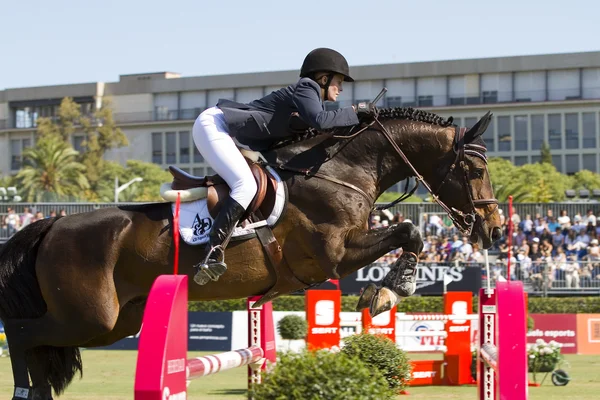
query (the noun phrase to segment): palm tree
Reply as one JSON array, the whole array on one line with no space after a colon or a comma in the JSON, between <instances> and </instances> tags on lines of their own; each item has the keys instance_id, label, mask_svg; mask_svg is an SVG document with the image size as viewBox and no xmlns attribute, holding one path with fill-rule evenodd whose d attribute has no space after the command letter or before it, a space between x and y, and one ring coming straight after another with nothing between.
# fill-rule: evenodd
<instances>
[{"instance_id":1,"label":"palm tree","mask_svg":"<svg viewBox=\"0 0 600 400\"><path fill-rule=\"evenodd\" d=\"M40 138L36 146L23 150L24 165L15 178L20 184L20 191L25 201L40 201L44 197L54 197L53 201L64 200L69 197L77 197L90 186L85 174L85 166L76 161L79 153L58 137L47 136Z\"/></svg>"}]
</instances>

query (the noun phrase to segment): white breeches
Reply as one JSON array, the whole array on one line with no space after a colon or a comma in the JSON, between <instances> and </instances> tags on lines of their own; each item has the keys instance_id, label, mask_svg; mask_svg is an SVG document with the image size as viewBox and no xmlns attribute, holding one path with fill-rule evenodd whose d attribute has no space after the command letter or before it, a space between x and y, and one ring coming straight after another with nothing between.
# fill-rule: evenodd
<instances>
[{"instance_id":1,"label":"white breeches","mask_svg":"<svg viewBox=\"0 0 600 400\"><path fill-rule=\"evenodd\" d=\"M223 178L231 189L230 196L246 210L257 192L257 185L248 165L233 140L229 135L227 126L222 111L215 106L206 110L199 115L194 124L192 134L196 147L209 165Z\"/></svg>"}]
</instances>

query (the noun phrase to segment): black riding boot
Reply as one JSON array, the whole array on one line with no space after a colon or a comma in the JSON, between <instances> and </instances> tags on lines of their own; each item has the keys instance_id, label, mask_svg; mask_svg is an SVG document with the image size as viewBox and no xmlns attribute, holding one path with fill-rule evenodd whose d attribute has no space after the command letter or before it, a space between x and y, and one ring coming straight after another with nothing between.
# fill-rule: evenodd
<instances>
[{"instance_id":1,"label":"black riding boot","mask_svg":"<svg viewBox=\"0 0 600 400\"><path fill-rule=\"evenodd\" d=\"M224 261L224 252L235 227L245 212L245 209L231 197L227 197L224 201L217 217L214 221L209 237L209 241L206 246L207 256L203 262L195 266L196 272L194 280L198 285L203 285L209 282L209 280L217 281L220 276L226 271L227 267Z\"/></svg>"}]
</instances>

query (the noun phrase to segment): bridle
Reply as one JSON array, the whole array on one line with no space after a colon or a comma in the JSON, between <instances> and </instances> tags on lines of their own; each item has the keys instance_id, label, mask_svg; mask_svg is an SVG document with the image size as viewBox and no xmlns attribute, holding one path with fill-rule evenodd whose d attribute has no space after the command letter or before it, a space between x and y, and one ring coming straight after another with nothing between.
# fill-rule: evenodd
<instances>
[{"instance_id":1,"label":"bridle","mask_svg":"<svg viewBox=\"0 0 600 400\"><path fill-rule=\"evenodd\" d=\"M383 125L375 114L372 122L350 135L332 136L338 139L352 139L375 125L380 129L374 129L381 132L402 160L412 171L417 180L417 184L410 193L404 193L400 198L385 206L375 208L380 210L388 208L410 196L416 189L419 183L423 185L433 198L444 210L463 235L470 236L477 216L476 209L488 205L495 205L493 210L485 213L484 217L493 214L498 206L498 200L494 198L482 199L474 199L473 190L469 177L470 170L465 159L466 155L474 156L483 160L487 166L486 147L465 142L466 127L456 127L453 147L455 158L444 178L435 191L431 187L408 159L402 150L393 139L387 128ZM445 183L451 180L452 173L458 166L463 172L464 182L466 186L470 210L466 212L447 205L440 199L439 194ZM284 164L275 164L267 163L267 165L283 170L298 172L308 177L317 177L352 189L358 192L370 201L374 201L363 190L351 184L313 170L291 167Z\"/></svg>"}]
</instances>

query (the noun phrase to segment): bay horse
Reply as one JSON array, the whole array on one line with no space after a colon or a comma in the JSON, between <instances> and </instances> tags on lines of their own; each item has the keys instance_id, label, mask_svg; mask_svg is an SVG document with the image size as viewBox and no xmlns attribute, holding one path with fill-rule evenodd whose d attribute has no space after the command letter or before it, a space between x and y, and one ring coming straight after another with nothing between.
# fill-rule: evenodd
<instances>
[{"instance_id":1,"label":"bay horse","mask_svg":"<svg viewBox=\"0 0 600 400\"><path fill-rule=\"evenodd\" d=\"M341 278L371 263L391 250L400 248L404 251L379 288L370 287L364 292L357 308L369 307L374 315L389 308L413 292L414 288L401 287L403 276L416 274L417 256L424 247L419 231L412 223L401 223L378 229L368 230L368 219L377 198L394 184L413 175L424 184L462 232L484 248L489 248L501 235L499 215L486 165L485 145L481 137L491 117L489 112L468 130L452 124L452 120L411 108L380 109L378 117L353 128L319 133L309 129L303 140L263 152L264 158L278 169L288 191L287 209L273 230L293 275L283 289L274 290L278 278L257 240L232 241L226 251L229 268L218 281L199 286L190 279L189 296L190 301L227 299L269 294L269 298L299 290L332 278ZM4 323L10 352L15 388L12 399L49 400L64 392L76 374L83 371L79 348L105 346L139 332L147 296L156 277L173 271L172 204L167 201L149 204L127 205L38 221L17 232L0 251L0 318ZM183 243L180 250L180 273L194 277L193 265L203 258L203 249Z\"/></svg>"}]
</instances>

